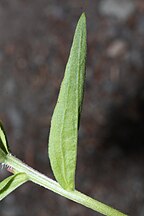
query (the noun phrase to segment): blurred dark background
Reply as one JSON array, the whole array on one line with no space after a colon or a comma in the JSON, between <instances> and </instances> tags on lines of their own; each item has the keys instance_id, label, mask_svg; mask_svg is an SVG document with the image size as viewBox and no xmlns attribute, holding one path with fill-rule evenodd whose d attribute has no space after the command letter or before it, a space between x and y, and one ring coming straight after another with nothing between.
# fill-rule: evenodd
<instances>
[{"instance_id":1,"label":"blurred dark background","mask_svg":"<svg viewBox=\"0 0 144 216\"><path fill-rule=\"evenodd\" d=\"M144 0L99 0L95 1L69 0L0 0L0 118L3 122L6 130L11 150L16 156L38 170L53 178L47 154L47 141L50 125L51 116L55 105L69 52L75 27L80 14L85 10L87 17L88 43L87 69L84 104L79 135L78 158L76 181L77 189L93 197L125 212L132 216L144 216L144 210ZM35 216L95 216L99 214L74 203L31 183L26 183L0 203L0 216L24 216L28 215ZM0 180L9 175L5 169L0 169Z\"/></svg>"}]
</instances>

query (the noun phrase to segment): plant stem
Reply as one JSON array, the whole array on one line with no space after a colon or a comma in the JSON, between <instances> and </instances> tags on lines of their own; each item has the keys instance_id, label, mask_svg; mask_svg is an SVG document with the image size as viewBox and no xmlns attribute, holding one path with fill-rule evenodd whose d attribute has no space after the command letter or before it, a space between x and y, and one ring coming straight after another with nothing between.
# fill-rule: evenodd
<instances>
[{"instance_id":1,"label":"plant stem","mask_svg":"<svg viewBox=\"0 0 144 216\"><path fill-rule=\"evenodd\" d=\"M72 191L68 191L63 189L57 182L51 179L37 171L32 168L24 163L23 162L12 155L11 154L7 154L6 161L5 163L10 166L16 171L14 172L22 172L26 173L30 181L31 181L41 186L69 199L78 203L89 208L102 214L106 216L127 216L127 215L122 213L117 210L98 201L93 199L86 195L76 190Z\"/></svg>"}]
</instances>

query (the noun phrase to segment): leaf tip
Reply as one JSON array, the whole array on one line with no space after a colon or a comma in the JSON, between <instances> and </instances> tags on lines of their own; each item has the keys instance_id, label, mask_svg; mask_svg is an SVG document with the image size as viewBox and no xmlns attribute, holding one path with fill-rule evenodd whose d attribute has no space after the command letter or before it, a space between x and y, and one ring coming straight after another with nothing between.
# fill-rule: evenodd
<instances>
[{"instance_id":1,"label":"leaf tip","mask_svg":"<svg viewBox=\"0 0 144 216\"><path fill-rule=\"evenodd\" d=\"M80 17L79 19L79 23L80 22L86 23L86 16L85 12L83 12Z\"/></svg>"}]
</instances>

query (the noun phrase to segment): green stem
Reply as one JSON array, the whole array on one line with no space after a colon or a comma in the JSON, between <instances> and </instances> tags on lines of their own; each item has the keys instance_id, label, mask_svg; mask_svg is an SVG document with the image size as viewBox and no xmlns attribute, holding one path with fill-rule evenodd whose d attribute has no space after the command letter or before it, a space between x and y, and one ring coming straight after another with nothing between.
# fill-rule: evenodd
<instances>
[{"instance_id":1,"label":"green stem","mask_svg":"<svg viewBox=\"0 0 144 216\"><path fill-rule=\"evenodd\" d=\"M62 188L57 182L51 179L37 171L27 165L20 160L10 154L8 154L6 158L6 164L10 166L17 172L22 172L26 173L29 178L29 180L41 186L69 199L100 213L107 216L127 216L127 215L122 213L117 210L110 207L98 201L93 199L82 193L76 190L72 191L67 191Z\"/></svg>"}]
</instances>

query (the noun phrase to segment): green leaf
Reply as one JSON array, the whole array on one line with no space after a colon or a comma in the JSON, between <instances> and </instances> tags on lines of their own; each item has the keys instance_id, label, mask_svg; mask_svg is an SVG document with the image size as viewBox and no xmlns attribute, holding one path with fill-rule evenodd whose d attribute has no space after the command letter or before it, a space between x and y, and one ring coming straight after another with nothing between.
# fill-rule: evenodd
<instances>
[{"instance_id":1,"label":"green leaf","mask_svg":"<svg viewBox=\"0 0 144 216\"><path fill-rule=\"evenodd\" d=\"M0 149L2 149L4 153L5 151L6 154L9 153L8 143L7 139L6 134L3 127L1 121L0 124Z\"/></svg>"},{"instance_id":2,"label":"green leaf","mask_svg":"<svg viewBox=\"0 0 144 216\"><path fill-rule=\"evenodd\" d=\"M28 181L28 178L26 174L24 173L17 173L17 174L10 176L2 181L1 183L0 181L0 200L1 200L11 193L13 191L24 183Z\"/></svg>"},{"instance_id":3,"label":"green leaf","mask_svg":"<svg viewBox=\"0 0 144 216\"><path fill-rule=\"evenodd\" d=\"M6 158L6 155L4 151L3 153L3 151L0 147L0 163L4 163Z\"/></svg>"},{"instance_id":4,"label":"green leaf","mask_svg":"<svg viewBox=\"0 0 144 216\"><path fill-rule=\"evenodd\" d=\"M85 14L82 14L78 22L75 33L71 49L70 54L66 68L64 78L62 82L58 99L52 118L51 125L49 140L49 156L52 169L57 180L62 187L67 190L74 190L75 186L75 171L76 167L77 147L78 135L79 119L81 111L82 104L83 98L83 93L85 74L86 49L86 19Z\"/></svg>"}]
</instances>

